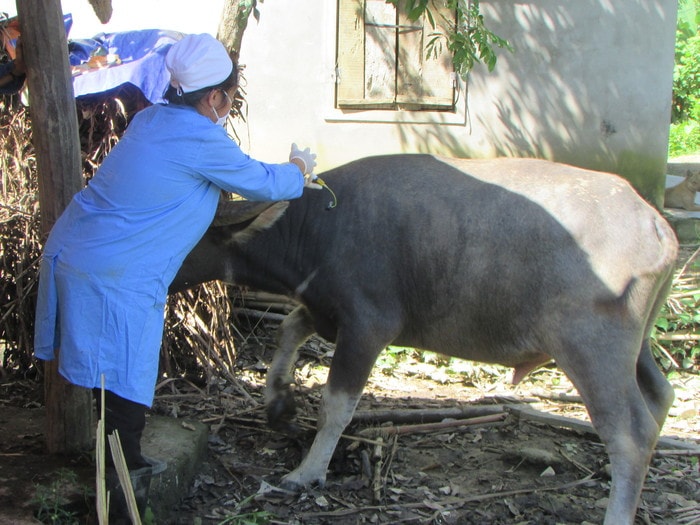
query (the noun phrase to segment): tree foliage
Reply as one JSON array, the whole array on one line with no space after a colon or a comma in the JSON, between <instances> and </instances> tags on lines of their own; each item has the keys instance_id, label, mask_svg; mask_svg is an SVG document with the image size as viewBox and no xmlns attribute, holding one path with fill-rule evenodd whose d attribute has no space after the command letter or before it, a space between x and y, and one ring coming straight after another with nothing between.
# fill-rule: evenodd
<instances>
[{"instance_id":1,"label":"tree foliage","mask_svg":"<svg viewBox=\"0 0 700 525\"><path fill-rule=\"evenodd\" d=\"M386 0L386 2L404 11L411 20L416 20L422 16L426 16L435 32L431 35L431 39L428 46L428 53L437 55L440 45L447 45L453 57L453 64L456 73L464 79L477 63L483 63L491 72L495 67L497 60L497 53L495 48L504 48L512 51L512 47L507 40L497 35L486 27L485 20L481 12L479 0ZM455 13L455 19L448 19L444 16L436 17L438 11L436 1L444 4L450 12Z\"/></svg>"},{"instance_id":2,"label":"tree foliage","mask_svg":"<svg viewBox=\"0 0 700 525\"><path fill-rule=\"evenodd\" d=\"M673 97L673 122L689 119L700 120L700 34L698 34L698 27L700 23L700 0L684 0L679 5L676 40Z\"/></svg>"},{"instance_id":3,"label":"tree foliage","mask_svg":"<svg viewBox=\"0 0 700 525\"><path fill-rule=\"evenodd\" d=\"M700 0L681 0L679 4L675 52L675 62L673 84L672 121L670 130L669 155L674 156L700 151L700 35L698 31L700 27Z\"/></svg>"}]
</instances>

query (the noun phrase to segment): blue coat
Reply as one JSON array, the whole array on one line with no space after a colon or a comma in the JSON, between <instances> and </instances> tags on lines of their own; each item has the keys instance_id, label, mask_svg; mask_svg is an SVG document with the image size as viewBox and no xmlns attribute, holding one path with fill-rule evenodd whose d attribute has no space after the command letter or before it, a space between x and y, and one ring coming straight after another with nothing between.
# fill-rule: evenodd
<instances>
[{"instance_id":1,"label":"blue coat","mask_svg":"<svg viewBox=\"0 0 700 525\"><path fill-rule=\"evenodd\" d=\"M46 361L59 357L59 371L70 383L89 388L99 387L101 374L105 376L105 388L125 398L148 406L152 405L164 322L164 310L168 287L185 258L204 233L213 219L221 189L236 193L251 200L277 200L295 198L302 194L304 181L299 169L293 164L267 164L251 159L228 137L224 129L189 107L155 104L136 115L123 137L108 156L86 188L76 194L53 228L45 246L41 262L35 333L35 356Z\"/></svg>"}]
</instances>

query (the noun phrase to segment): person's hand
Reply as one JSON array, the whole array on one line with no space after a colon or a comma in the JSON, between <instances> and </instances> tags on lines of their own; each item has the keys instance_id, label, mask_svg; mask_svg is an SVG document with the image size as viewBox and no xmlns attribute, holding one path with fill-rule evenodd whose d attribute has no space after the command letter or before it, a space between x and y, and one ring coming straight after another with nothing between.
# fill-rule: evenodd
<instances>
[{"instance_id":1,"label":"person's hand","mask_svg":"<svg viewBox=\"0 0 700 525\"><path fill-rule=\"evenodd\" d=\"M316 165L316 154L312 154L309 147L302 151L294 142L291 147L291 153L290 151L289 161L292 162L296 160L300 161L303 165L302 174L305 175L309 175L313 173L313 170Z\"/></svg>"}]
</instances>

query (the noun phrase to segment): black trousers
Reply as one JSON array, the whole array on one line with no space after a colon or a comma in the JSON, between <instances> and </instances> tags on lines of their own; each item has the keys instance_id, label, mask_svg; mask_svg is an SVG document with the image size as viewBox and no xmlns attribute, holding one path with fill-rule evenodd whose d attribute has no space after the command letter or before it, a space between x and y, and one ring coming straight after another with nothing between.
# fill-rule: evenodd
<instances>
[{"instance_id":1,"label":"black trousers","mask_svg":"<svg viewBox=\"0 0 700 525\"><path fill-rule=\"evenodd\" d=\"M106 437L118 429L119 436L127 466L130 471L151 465L143 457L141 453L141 439L145 424L146 406L123 398L110 391L105 390L105 419L104 424ZM101 413L101 390L96 388L92 391L97 403L98 419ZM107 466L113 466L111 452L107 441L106 462Z\"/></svg>"}]
</instances>

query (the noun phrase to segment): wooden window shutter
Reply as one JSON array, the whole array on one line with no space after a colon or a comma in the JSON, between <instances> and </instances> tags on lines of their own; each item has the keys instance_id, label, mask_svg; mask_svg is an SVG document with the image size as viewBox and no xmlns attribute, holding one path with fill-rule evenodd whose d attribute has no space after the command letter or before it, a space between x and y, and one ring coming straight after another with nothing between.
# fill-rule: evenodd
<instances>
[{"instance_id":1,"label":"wooden window shutter","mask_svg":"<svg viewBox=\"0 0 700 525\"><path fill-rule=\"evenodd\" d=\"M396 97L397 41L397 21L396 8L384 0L365 0L365 40L364 93L367 104L371 104L377 107L391 107L395 105Z\"/></svg>"},{"instance_id":2,"label":"wooden window shutter","mask_svg":"<svg viewBox=\"0 0 700 525\"><path fill-rule=\"evenodd\" d=\"M402 13L397 13L395 7L384 0L338 0L337 57L338 78L336 96L337 107L372 109L452 109L454 104L454 90L452 58L445 45L437 57L427 57L427 47L434 31L426 16L417 21L411 21ZM433 12L436 19L455 17L444 7ZM434 3L445 5L442 0Z\"/></svg>"},{"instance_id":3,"label":"wooden window shutter","mask_svg":"<svg viewBox=\"0 0 700 525\"><path fill-rule=\"evenodd\" d=\"M354 106L365 102L364 89L365 48L364 0L338 0L337 56L337 70L338 74L337 87L337 103L338 107L347 106Z\"/></svg>"},{"instance_id":4,"label":"wooden window shutter","mask_svg":"<svg viewBox=\"0 0 700 525\"><path fill-rule=\"evenodd\" d=\"M452 57L443 41L434 48L440 52L435 56L428 56L428 45L434 33L441 29L432 27L426 16L414 22L410 21L403 12L399 14L398 51L399 55L397 75L397 104L406 107L429 108L452 108L454 103L454 94L455 90ZM435 21L454 18L454 14L444 7L433 14ZM445 2L434 2L439 5Z\"/></svg>"}]
</instances>

